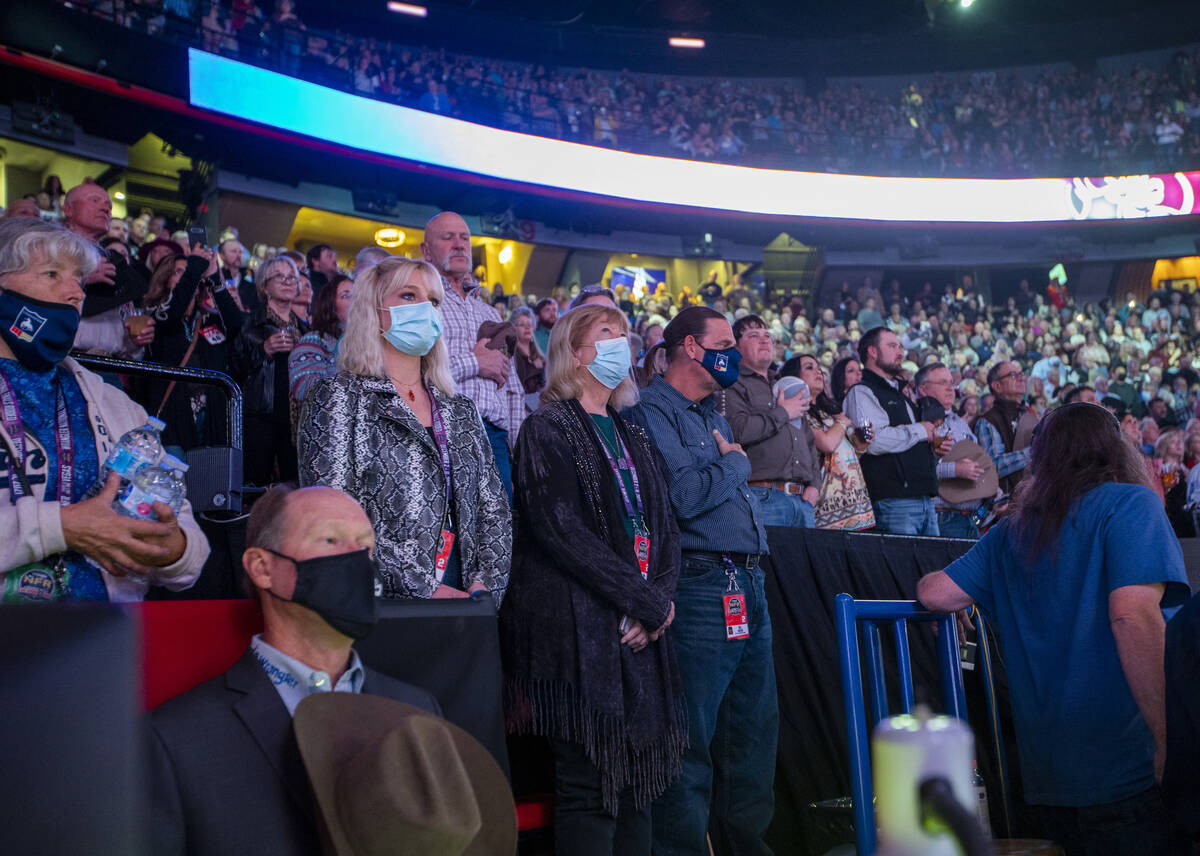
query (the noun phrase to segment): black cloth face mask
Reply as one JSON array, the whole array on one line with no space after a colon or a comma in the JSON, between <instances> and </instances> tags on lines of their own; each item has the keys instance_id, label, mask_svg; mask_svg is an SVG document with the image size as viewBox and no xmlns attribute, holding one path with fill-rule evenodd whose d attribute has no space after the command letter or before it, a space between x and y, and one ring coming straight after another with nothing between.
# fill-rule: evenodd
<instances>
[{"instance_id":1,"label":"black cloth face mask","mask_svg":"<svg viewBox=\"0 0 1200 856\"><path fill-rule=\"evenodd\" d=\"M367 549L298 560L263 546L268 553L295 563L297 573L295 589L291 598L283 598L270 589L265 590L278 599L295 603L313 610L333 628L354 639L362 639L369 635L377 622L375 595L376 566Z\"/></svg>"}]
</instances>

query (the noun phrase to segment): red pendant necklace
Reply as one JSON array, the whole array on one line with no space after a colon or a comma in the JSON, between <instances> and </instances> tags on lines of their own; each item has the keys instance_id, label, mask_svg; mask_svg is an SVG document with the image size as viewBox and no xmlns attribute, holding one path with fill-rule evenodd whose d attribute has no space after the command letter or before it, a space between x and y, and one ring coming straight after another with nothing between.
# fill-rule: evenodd
<instances>
[{"instance_id":1,"label":"red pendant necklace","mask_svg":"<svg viewBox=\"0 0 1200 856\"><path fill-rule=\"evenodd\" d=\"M410 385L393 379L393 383L398 386L406 388L406 396L410 403L415 403L416 398L414 390L415 385Z\"/></svg>"}]
</instances>

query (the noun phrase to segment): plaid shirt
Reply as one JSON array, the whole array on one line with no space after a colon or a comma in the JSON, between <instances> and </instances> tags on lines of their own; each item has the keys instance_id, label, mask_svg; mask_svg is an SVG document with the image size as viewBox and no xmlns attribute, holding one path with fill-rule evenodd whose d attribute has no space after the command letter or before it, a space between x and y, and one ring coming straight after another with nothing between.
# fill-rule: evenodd
<instances>
[{"instance_id":1,"label":"plaid shirt","mask_svg":"<svg viewBox=\"0 0 1200 856\"><path fill-rule=\"evenodd\" d=\"M473 400L482 418L487 422L508 432L509 446L514 446L525 415L524 390L517 373L516 360L511 360L508 379L504 387L498 388L493 381L480 376L478 362L473 352L478 338L478 330L485 321L501 321L498 311L484 302L478 296L479 284L468 278L463 283L466 298L461 297L451 284L443 278L445 295L440 308L445 327L443 335L449 354L450 369L459 392Z\"/></svg>"}]
</instances>

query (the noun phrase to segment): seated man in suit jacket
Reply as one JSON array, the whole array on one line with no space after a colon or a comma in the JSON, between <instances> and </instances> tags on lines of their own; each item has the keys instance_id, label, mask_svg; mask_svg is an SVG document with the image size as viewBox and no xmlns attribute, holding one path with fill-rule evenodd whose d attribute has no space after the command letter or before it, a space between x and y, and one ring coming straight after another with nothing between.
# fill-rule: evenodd
<instances>
[{"instance_id":1,"label":"seated man in suit jacket","mask_svg":"<svg viewBox=\"0 0 1200 856\"><path fill-rule=\"evenodd\" d=\"M277 486L255 504L248 522L243 568L259 599L265 629L229 671L163 704L149 715L152 853L157 854L320 854L321 848L309 783L293 731L291 716L302 698L318 692L364 692L388 697L441 714L437 701L426 692L365 668L351 644L369 632L375 621L374 566L368 554L375 541L370 521L352 497L325 486L298 490Z\"/></svg>"}]
</instances>

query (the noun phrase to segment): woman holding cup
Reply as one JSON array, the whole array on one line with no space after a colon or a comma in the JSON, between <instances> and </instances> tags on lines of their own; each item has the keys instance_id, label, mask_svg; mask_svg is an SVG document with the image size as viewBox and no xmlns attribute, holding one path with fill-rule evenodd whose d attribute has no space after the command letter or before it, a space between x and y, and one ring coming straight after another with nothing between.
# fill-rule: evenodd
<instances>
[{"instance_id":1,"label":"woman holding cup","mask_svg":"<svg viewBox=\"0 0 1200 856\"><path fill-rule=\"evenodd\" d=\"M288 357L302 335L308 332L308 324L295 315L291 308L300 284L300 274L294 262L285 256L276 256L261 265L255 274L260 306L235 341L230 356L230 371L244 390L245 440L244 475L247 483L264 486L276 480L291 481L297 478L297 462L295 448L291 438Z\"/></svg>"},{"instance_id":2,"label":"woman holding cup","mask_svg":"<svg viewBox=\"0 0 1200 856\"><path fill-rule=\"evenodd\" d=\"M154 336L147 353L151 360L164 365L227 371L229 342L240 333L244 317L229 291L224 288L218 276L216 252L196 245L187 256L172 253L159 261L154 271L145 297L143 314L126 319L133 334L137 322L148 321ZM184 450L224 442L225 395L214 394L211 387L160 381L150 383L145 400L150 411L167 423L162 442L180 456Z\"/></svg>"}]
</instances>

